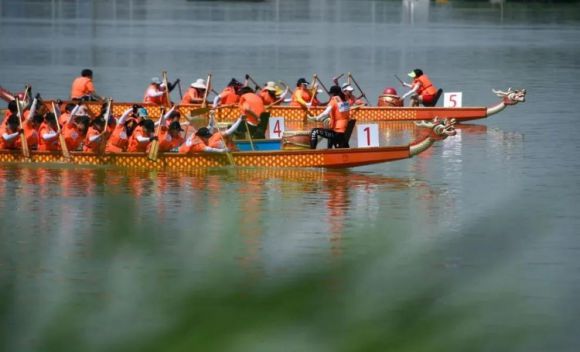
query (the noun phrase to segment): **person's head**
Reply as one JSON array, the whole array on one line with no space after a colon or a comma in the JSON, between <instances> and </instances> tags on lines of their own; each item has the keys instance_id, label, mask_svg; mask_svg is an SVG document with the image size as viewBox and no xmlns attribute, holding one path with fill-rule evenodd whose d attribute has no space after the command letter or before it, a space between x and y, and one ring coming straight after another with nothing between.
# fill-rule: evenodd
<instances>
[{"instance_id":1,"label":"person's head","mask_svg":"<svg viewBox=\"0 0 580 352\"><path fill-rule=\"evenodd\" d=\"M76 105L71 103L67 103L64 110L69 113L71 113L74 109Z\"/></svg>"},{"instance_id":2,"label":"person's head","mask_svg":"<svg viewBox=\"0 0 580 352\"><path fill-rule=\"evenodd\" d=\"M268 81L264 87L264 91L265 89L269 94L271 97L275 98L276 96L276 83L272 81Z\"/></svg>"},{"instance_id":3,"label":"person's head","mask_svg":"<svg viewBox=\"0 0 580 352\"><path fill-rule=\"evenodd\" d=\"M78 132L82 135L86 134L88 130L90 122L90 120L89 116L83 115L81 116L77 116L76 119L76 128Z\"/></svg>"},{"instance_id":4,"label":"person's head","mask_svg":"<svg viewBox=\"0 0 580 352\"><path fill-rule=\"evenodd\" d=\"M238 79L232 78L228 84L227 86L233 87L238 89L238 88L242 86L242 83L237 80Z\"/></svg>"},{"instance_id":5,"label":"person's head","mask_svg":"<svg viewBox=\"0 0 580 352\"><path fill-rule=\"evenodd\" d=\"M180 132L183 131L178 121L175 121L171 123L168 128L168 132L170 135L170 136L174 138L179 136Z\"/></svg>"},{"instance_id":6,"label":"person's head","mask_svg":"<svg viewBox=\"0 0 580 352\"><path fill-rule=\"evenodd\" d=\"M414 79L419 77L423 75L423 71L420 69L415 69L409 73L408 76Z\"/></svg>"},{"instance_id":7,"label":"person's head","mask_svg":"<svg viewBox=\"0 0 580 352\"><path fill-rule=\"evenodd\" d=\"M92 78L93 76L93 71L89 69L83 69L81 73L82 78L83 77Z\"/></svg>"},{"instance_id":8,"label":"person's head","mask_svg":"<svg viewBox=\"0 0 580 352\"><path fill-rule=\"evenodd\" d=\"M201 78L198 78L195 82L191 83L191 87L196 89L200 91L204 91L208 88L207 87L205 80Z\"/></svg>"},{"instance_id":9,"label":"person's head","mask_svg":"<svg viewBox=\"0 0 580 352\"><path fill-rule=\"evenodd\" d=\"M158 77L153 77L151 80L151 84L153 84L157 86L160 86L162 83L161 79Z\"/></svg>"},{"instance_id":10,"label":"person's head","mask_svg":"<svg viewBox=\"0 0 580 352\"><path fill-rule=\"evenodd\" d=\"M46 114L44 118L45 122L51 126L54 130L56 128L57 120L55 116L52 112L50 112Z\"/></svg>"},{"instance_id":11,"label":"person's head","mask_svg":"<svg viewBox=\"0 0 580 352\"><path fill-rule=\"evenodd\" d=\"M38 129L41 124L43 123L44 119L44 117L40 114L35 114L30 121L34 129Z\"/></svg>"},{"instance_id":12,"label":"person's head","mask_svg":"<svg viewBox=\"0 0 580 352\"><path fill-rule=\"evenodd\" d=\"M13 132L16 132L18 129L20 125L20 120L16 114L11 114L8 118L6 123L8 128Z\"/></svg>"},{"instance_id":13,"label":"person's head","mask_svg":"<svg viewBox=\"0 0 580 352\"><path fill-rule=\"evenodd\" d=\"M212 134L209 129L205 127L202 127L196 131L195 135L205 140L209 139L212 135Z\"/></svg>"},{"instance_id":14,"label":"person's head","mask_svg":"<svg viewBox=\"0 0 580 352\"><path fill-rule=\"evenodd\" d=\"M141 107L137 109L136 116L139 121L142 121L148 118L148 113L146 109L142 107Z\"/></svg>"},{"instance_id":15,"label":"person's head","mask_svg":"<svg viewBox=\"0 0 580 352\"><path fill-rule=\"evenodd\" d=\"M143 130L150 135L154 133L155 129L155 125L153 121L149 119L145 120L144 120L142 124Z\"/></svg>"},{"instance_id":16,"label":"person's head","mask_svg":"<svg viewBox=\"0 0 580 352\"><path fill-rule=\"evenodd\" d=\"M90 126L91 124L91 127L100 132L103 132L105 125L105 119L101 116L99 116L91 121Z\"/></svg>"},{"instance_id":17,"label":"person's head","mask_svg":"<svg viewBox=\"0 0 580 352\"><path fill-rule=\"evenodd\" d=\"M343 100L345 100L345 96L341 88L342 87L336 86L338 85L334 85L330 87L329 92L330 96L337 96L341 98Z\"/></svg>"},{"instance_id":18,"label":"person's head","mask_svg":"<svg viewBox=\"0 0 580 352\"><path fill-rule=\"evenodd\" d=\"M304 78L299 78L296 84L297 89L298 88L307 88L307 87L310 83Z\"/></svg>"},{"instance_id":19,"label":"person's head","mask_svg":"<svg viewBox=\"0 0 580 352\"><path fill-rule=\"evenodd\" d=\"M11 113L16 114L18 111L17 104L16 100L11 100L8 104L7 108Z\"/></svg>"},{"instance_id":20,"label":"person's head","mask_svg":"<svg viewBox=\"0 0 580 352\"><path fill-rule=\"evenodd\" d=\"M168 120L170 123L175 121L179 121L181 116L180 112L176 110L175 110L171 112L168 117Z\"/></svg>"},{"instance_id":21,"label":"person's head","mask_svg":"<svg viewBox=\"0 0 580 352\"><path fill-rule=\"evenodd\" d=\"M138 124L137 120L133 118L130 118L126 120L124 124L124 128L127 136L132 136L130 135L134 132L133 131Z\"/></svg>"},{"instance_id":22,"label":"person's head","mask_svg":"<svg viewBox=\"0 0 580 352\"><path fill-rule=\"evenodd\" d=\"M349 84L348 83L344 83L341 87L342 92L346 95L352 95L354 90L354 88Z\"/></svg>"},{"instance_id":23,"label":"person's head","mask_svg":"<svg viewBox=\"0 0 580 352\"><path fill-rule=\"evenodd\" d=\"M241 87L237 92L237 94L241 96L242 95L249 93L254 93L254 91L251 87L247 86L243 86L245 87Z\"/></svg>"}]
</instances>

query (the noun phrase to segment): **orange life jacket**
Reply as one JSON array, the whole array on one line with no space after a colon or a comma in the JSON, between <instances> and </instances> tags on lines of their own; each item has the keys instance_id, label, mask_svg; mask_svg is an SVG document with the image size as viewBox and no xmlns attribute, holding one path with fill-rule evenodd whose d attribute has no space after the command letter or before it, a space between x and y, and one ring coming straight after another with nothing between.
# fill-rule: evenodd
<instances>
[{"instance_id":1,"label":"orange life jacket","mask_svg":"<svg viewBox=\"0 0 580 352\"><path fill-rule=\"evenodd\" d=\"M158 151L164 153L169 152L173 149L178 147L182 144L184 140L182 136L172 137L169 133L168 127L163 127L159 135L159 147Z\"/></svg>"},{"instance_id":2,"label":"orange life jacket","mask_svg":"<svg viewBox=\"0 0 580 352\"><path fill-rule=\"evenodd\" d=\"M304 102L308 103L312 100L312 96L310 91L309 90L302 87L297 87L297 88L292 95L291 100L290 106L302 106L299 102L299 98L301 98Z\"/></svg>"},{"instance_id":3,"label":"orange life jacket","mask_svg":"<svg viewBox=\"0 0 580 352\"><path fill-rule=\"evenodd\" d=\"M101 134L102 133L92 127L90 127L85 138L85 142L83 147L83 151L86 152L96 153L100 152L101 148L101 146L103 143L102 138L98 139L92 142L91 143L90 138Z\"/></svg>"},{"instance_id":4,"label":"orange life jacket","mask_svg":"<svg viewBox=\"0 0 580 352\"><path fill-rule=\"evenodd\" d=\"M241 113L246 115L248 123L254 126L257 126L259 122L254 116L250 114L246 114L246 111L249 110L253 112L258 117L265 111L264 104L261 98L257 94L249 92L241 96L239 104L240 109Z\"/></svg>"},{"instance_id":5,"label":"orange life jacket","mask_svg":"<svg viewBox=\"0 0 580 352\"><path fill-rule=\"evenodd\" d=\"M31 122L27 121L24 121L23 127L24 133L28 146L29 149L36 149L38 148L39 140L39 132L33 127ZM18 142L21 146L20 142L20 138Z\"/></svg>"},{"instance_id":6,"label":"orange life jacket","mask_svg":"<svg viewBox=\"0 0 580 352\"><path fill-rule=\"evenodd\" d=\"M181 105L190 104L195 104L200 102L199 100L203 99L203 96L200 96L199 92L196 88L190 87L183 97L180 103Z\"/></svg>"},{"instance_id":7,"label":"orange life jacket","mask_svg":"<svg viewBox=\"0 0 580 352\"><path fill-rule=\"evenodd\" d=\"M46 140L41 137L46 134L55 132L49 124L45 122L43 122L40 127L39 132L38 151L56 151L60 150L59 140L58 136L54 136L56 137Z\"/></svg>"},{"instance_id":8,"label":"orange life jacket","mask_svg":"<svg viewBox=\"0 0 580 352\"><path fill-rule=\"evenodd\" d=\"M77 128L75 124L69 123L63 126L61 130L65 140L65 142L69 150L72 151L78 150L80 146L83 141L85 136L80 133Z\"/></svg>"},{"instance_id":9,"label":"orange life jacket","mask_svg":"<svg viewBox=\"0 0 580 352\"><path fill-rule=\"evenodd\" d=\"M437 90L430 80L427 75L424 74L414 79L413 83L419 83L419 89L417 90L417 94L422 96L423 95L435 95L437 91Z\"/></svg>"},{"instance_id":10,"label":"orange life jacket","mask_svg":"<svg viewBox=\"0 0 580 352\"><path fill-rule=\"evenodd\" d=\"M224 89L220 94L220 105L225 105L238 103L240 96L237 95L235 90L232 86L228 86L224 88Z\"/></svg>"},{"instance_id":11,"label":"orange life jacket","mask_svg":"<svg viewBox=\"0 0 580 352\"><path fill-rule=\"evenodd\" d=\"M62 114L61 114L58 119L59 124L61 127L61 128L65 126L67 123L67 122L70 117L70 113L66 112Z\"/></svg>"},{"instance_id":12,"label":"orange life jacket","mask_svg":"<svg viewBox=\"0 0 580 352\"><path fill-rule=\"evenodd\" d=\"M118 153L123 152L127 149L129 142L129 137L126 132L124 125L117 125L113 131L110 137L107 142L105 152L110 153Z\"/></svg>"},{"instance_id":13,"label":"orange life jacket","mask_svg":"<svg viewBox=\"0 0 580 352\"><path fill-rule=\"evenodd\" d=\"M187 142L182 144L179 148L179 153L182 154L186 154L188 155L197 152L203 152L205 147L207 146L203 140L197 136L194 136L189 146Z\"/></svg>"},{"instance_id":14,"label":"orange life jacket","mask_svg":"<svg viewBox=\"0 0 580 352\"><path fill-rule=\"evenodd\" d=\"M150 143L151 142L141 143L138 141L137 136L140 136L147 137L148 135L142 127L138 129L136 128L129 139L128 148L127 147L127 152L146 152L147 148Z\"/></svg>"},{"instance_id":15,"label":"orange life jacket","mask_svg":"<svg viewBox=\"0 0 580 352\"><path fill-rule=\"evenodd\" d=\"M330 115L330 128L336 132L340 133L344 133L348 124L350 117L350 106L348 102L342 101L340 97L335 96L330 99L329 104L331 106Z\"/></svg>"},{"instance_id":16,"label":"orange life jacket","mask_svg":"<svg viewBox=\"0 0 580 352\"><path fill-rule=\"evenodd\" d=\"M80 76L82 77L78 77L73 81L71 91L71 99L78 99L84 96L94 93L95 89L91 78Z\"/></svg>"},{"instance_id":17,"label":"orange life jacket","mask_svg":"<svg viewBox=\"0 0 580 352\"><path fill-rule=\"evenodd\" d=\"M1 136L4 134L11 134L17 132L15 131L9 131L7 125L2 125L4 126L0 126L0 149L17 149L18 147L19 138L17 137L9 141L7 141Z\"/></svg>"},{"instance_id":18,"label":"orange life jacket","mask_svg":"<svg viewBox=\"0 0 580 352\"><path fill-rule=\"evenodd\" d=\"M167 95L164 91L163 95L155 97L150 96L148 93L150 89L157 91L155 92L159 92L163 91L159 89L156 85L152 83L147 88L144 94L143 101L145 103L151 103L159 105L168 106Z\"/></svg>"}]
</instances>

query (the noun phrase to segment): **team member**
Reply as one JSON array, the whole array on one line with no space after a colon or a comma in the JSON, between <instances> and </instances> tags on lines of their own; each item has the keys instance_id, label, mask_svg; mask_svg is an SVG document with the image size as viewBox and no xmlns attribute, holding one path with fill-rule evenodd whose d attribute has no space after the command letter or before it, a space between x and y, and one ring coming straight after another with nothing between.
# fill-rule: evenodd
<instances>
[{"instance_id":1,"label":"team member","mask_svg":"<svg viewBox=\"0 0 580 352\"><path fill-rule=\"evenodd\" d=\"M221 105L227 105L234 104L238 103L240 97L238 91L242 88L242 84L233 77L228 84L220 94L214 98L213 107L215 108Z\"/></svg>"},{"instance_id":2,"label":"team member","mask_svg":"<svg viewBox=\"0 0 580 352\"><path fill-rule=\"evenodd\" d=\"M71 99L81 101L91 101L102 100L102 98L96 94L93 82L93 71L89 69L85 69L81 71L81 76L76 78L72 83L71 92Z\"/></svg>"},{"instance_id":3,"label":"team member","mask_svg":"<svg viewBox=\"0 0 580 352\"><path fill-rule=\"evenodd\" d=\"M250 87L244 87L239 90L240 97L239 106L241 114L246 117L246 123L243 127L242 125L237 129L241 132L245 132L247 127L252 137L261 139L265 138L265 133L269 117L268 113L266 113L263 101Z\"/></svg>"},{"instance_id":4,"label":"team member","mask_svg":"<svg viewBox=\"0 0 580 352\"><path fill-rule=\"evenodd\" d=\"M317 121L322 121L329 116L330 120L330 128L312 128L310 145L311 149L316 149L318 141L318 136L329 139L329 146L336 145L336 142L343 138L350 118L350 107L340 87L335 85L331 87L329 92L331 96L331 98L325 110L320 114L314 118Z\"/></svg>"},{"instance_id":5,"label":"team member","mask_svg":"<svg viewBox=\"0 0 580 352\"><path fill-rule=\"evenodd\" d=\"M140 129L135 129L129 139L129 142L127 150L129 152L146 152L150 142L154 140L158 139L158 137L154 136L155 128L155 123L151 120L147 119L142 122Z\"/></svg>"},{"instance_id":6,"label":"team member","mask_svg":"<svg viewBox=\"0 0 580 352\"><path fill-rule=\"evenodd\" d=\"M20 128L20 121L17 115L12 115L8 116L6 123L0 126L0 149L18 149L18 138L21 131Z\"/></svg>"},{"instance_id":7,"label":"team member","mask_svg":"<svg viewBox=\"0 0 580 352\"><path fill-rule=\"evenodd\" d=\"M181 135L182 129L180 124L177 120L169 124L169 126L162 126L159 135L159 147L158 152L164 153L172 151L178 148L184 143L184 139Z\"/></svg>"},{"instance_id":8,"label":"team member","mask_svg":"<svg viewBox=\"0 0 580 352\"><path fill-rule=\"evenodd\" d=\"M39 136L38 151L58 151L61 149L60 147L57 129L57 121L56 116L52 113L47 113L44 117L44 121L41 125L39 131Z\"/></svg>"},{"instance_id":9,"label":"team member","mask_svg":"<svg viewBox=\"0 0 580 352\"><path fill-rule=\"evenodd\" d=\"M90 119L87 115L76 116L76 113L80 110L80 106L77 105L68 115L68 119L64 123L61 128L62 133L64 137L65 142L68 148L68 150L73 151L78 150L85 139L89 127ZM63 120L61 119L64 114L59 117L59 121Z\"/></svg>"},{"instance_id":10,"label":"team member","mask_svg":"<svg viewBox=\"0 0 580 352\"><path fill-rule=\"evenodd\" d=\"M198 152L204 152L223 153L229 150L225 148L215 148L208 146L209 139L212 137L212 133L210 131L207 127L202 127L189 137L179 148L179 153L189 155Z\"/></svg>"},{"instance_id":11,"label":"team member","mask_svg":"<svg viewBox=\"0 0 580 352\"><path fill-rule=\"evenodd\" d=\"M181 80L177 79L173 84L168 82L167 93L165 85L159 77L153 77L149 85L144 94L143 103L151 103L164 106L168 106L169 104L168 98L169 94Z\"/></svg>"},{"instance_id":12,"label":"team member","mask_svg":"<svg viewBox=\"0 0 580 352\"><path fill-rule=\"evenodd\" d=\"M354 94L354 89L351 85L347 83L343 83L341 87L341 89L346 99L346 100L351 106L356 105L366 105L364 101L362 99L362 94L361 96L357 98Z\"/></svg>"},{"instance_id":13,"label":"team member","mask_svg":"<svg viewBox=\"0 0 580 352\"><path fill-rule=\"evenodd\" d=\"M134 129L138 122L135 118L131 118L131 114L135 111L134 107L126 110L117 122L116 126L107 142L105 150L106 153L117 153L124 152L127 150L129 143L129 139Z\"/></svg>"},{"instance_id":14,"label":"team member","mask_svg":"<svg viewBox=\"0 0 580 352\"><path fill-rule=\"evenodd\" d=\"M198 104L202 103L207 87L205 80L199 77L195 82L191 83L190 87L183 97L180 103L181 105L188 104Z\"/></svg>"},{"instance_id":15,"label":"team member","mask_svg":"<svg viewBox=\"0 0 580 352\"><path fill-rule=\"evenodd\" d=\"M411 106L419 106L419 104L423 104L425 106L433 106L437 92L437 89L432 83L428 76L420 69L415 69L408 74L409 77L413 78L412 84L404 83L403 84L408 87L412 89L404 94L400 99L403 100L409 96L411 96Z\"/></svg>"},{"instance_id":16,"label":"team member","mask_svg":"<svg viewBox=\"0 0 580 352\"><path fill-rule=\"evenodd\" d=\"M218 130L210 135L212 136L208 138L206 144L210 147L220 149L226 149L232 150L235 148L235 144L231 140L231 135L235 133L242 121L246 117L242 116L237 119L235 123L229 127L226 131L222 132ZM211 127L210 129L209 129L211 134Z\"/></svg>"},{"instance_id":17,"label":"team member","mask_svg":"<svg viewBox=\"0 0 580 352\"><path fill-rule=\"evenodd\" d=\"M266 85L261 90L259 94L265 106L273 105L274 103L278 101L278 97L276 95L276 89L275 82L271 81L270 81L266 83Z\"/></svg>"},{"instance_id":18,"label":"team member","mask_svg":"<svg viewBox=\"0 0 580 352\"><path fill-rule=\"evenodd\" d=\"M309 82L304 78L300 78L297 82L296 89L292 95L290 106L298 106L308 110L312 106L316 106L320 104L316 97L313 98L313 94L316 94L316 89L312 90L308 88Z\"/></svg>"},{"instance_id":19,"label":"team member","mask_svg":"<svg viewBox=\"0 0 580 352\"><path fill-rule=\"evenodd\" d=\"M101 152L106 139L106 132L104 131L106 122L102 115L91 121L90 126L86 135L83 148L83 152L95 153L99 153Z\"/></svg>"}]
</instances>

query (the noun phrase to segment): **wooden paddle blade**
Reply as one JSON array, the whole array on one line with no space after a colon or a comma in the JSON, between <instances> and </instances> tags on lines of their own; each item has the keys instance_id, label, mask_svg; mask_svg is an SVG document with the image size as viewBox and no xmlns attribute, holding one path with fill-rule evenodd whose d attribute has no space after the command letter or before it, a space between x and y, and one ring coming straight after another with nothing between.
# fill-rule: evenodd
<instances>
[{"instance_id":1,"label":"wooden paddle blade","mask_svg":"<svg viewBox=\"0 0 580 352\"><path fill-rule=\"evenodd\" d=\"M150 160L155 161L157 160L158 150L159 143L158 140L155 140L151 142L151 143L148 156Z\"/></svg>"},{"instance_id":2,"label":"wooden paddle blade","mask_svg":"<svg viewBox=\"0 0 580 352\"><path fill-rule=\"evenodd\" d=\"M206 113L209 112L210 108L206 107L202 107L204 108L200 108L191 110L189 117L193 117L201 115Z\"/></svg>"}]
</instances>

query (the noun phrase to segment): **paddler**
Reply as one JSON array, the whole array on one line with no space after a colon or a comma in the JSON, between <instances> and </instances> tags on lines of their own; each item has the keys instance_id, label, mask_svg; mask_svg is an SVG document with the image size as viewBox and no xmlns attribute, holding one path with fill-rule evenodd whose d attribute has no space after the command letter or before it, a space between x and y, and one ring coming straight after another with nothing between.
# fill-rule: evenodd
<instances>
[{"instance_id":1,"label":"paddler","mask_svg":"<svg viewBox=\"0 0 580 352\"><path fill-rule=\"evenodd\" d=\"M205 80L199 77L195 82L191 83L190 87L183 97L180 103L181 105L188 104L201 104L203 100L207 86Z\"/></svg>"},{"instance_id":2,"label":"paddler","mask_svg":"<svg viewBox=\"0 0 580 352\"><path fill-rule=\"evenodd\" d=\"M117 122L116 126L107 142L105 150L106 153L117 153L124 152L127 150L129 143L129 139L138 123L137 119L130 117L136 109L132 108L128 108L122 115Z\"/></svg>"},{"instance_id":3,"label":"paddler","mask_svg":"<svg viewBox=\"0 0 580 352\"><path fill-rule=\"evenodd\" d=\"M69 151L74 151L79 150L81 145L85 139L89 126L90 122L90 118L85 115L81 115L77 116L78 111L81 110L80 106L76 105L71 112L67 114L68 118L62 125L61 130L65 140L65 142ZM61 118L64 114L59 117L59 122Z\"/></svg>"},{"instance_id":4,"label":"paddler","mask_svg":"<svg viewBox=\"0 0 580 352\"><path fill-rule=\"evenodd\" d=\"M100 153L105 142L107 133L104 130L106 122L103 116L101 115L90 122L90 126L86 135L83 147L83 152L94 153Z\"/></svg>"},{"instance_id":5,"label":"paddler","mask_svg":"<svg viewBox=\"0 0 580 352\"><path fill-rule=\"evenodd\" d=\"M212 137L212 133L210 131L208 127L202 127L187 138L186 142L182 144L179 148L179 153L182 154L190 155L197 152L201 152L222 153L228 152L228 148L215 148L208 146L209 139Z\"/></svg>"},{"instance_id":6,"label":"paddler","mask_svg":"<svg viewBox=\"0 0 580 352\"><path fill-rule=\"evenodd\" d=\"M18 142L18 138L21 132L24 132L20 128L20 120L16 114L12 114L7 118L5 123L0 127L0 149L6 149L11 150L19 148Z\"/></svg>"},{"instance_id":7,"label":"paddler","mask_svg":"<svg viewBox=\"0 0 580 352\"><path fill-rule=\"evenodd\" d=\"M403 83L404 86L411 88L410 90L401 97L401 101L410 96L411 96L411 106L419 106L419 104L423 104L425 106L434 106L435 98L437 93L437 89L432 83L428 76L420 69L415 69L407 75L413 79L411 84L404 82Z\"/></svg>"},{"instance_id":8,"label":"paddler","mask_svg":"<svg viewBox=\"0 0 580 352\"><path fill-rule=\"evenodd\" d=\"M143 103L150 103L165 106L169 105L167 98L166 89L165 85L159 77L152 77L151 81L144 94ZM173 83L168 82L168 92L170 93L180 81L180 79L175 79L177 80Z\"/></svg>"},{"instance_id":9,"label":"paddler","mask_svg":"<svg viewBox=\"0 0 580 352\"><path fill-rule=\"evenodd\" d=\"M240 99L238 105L242 116L245 116L247 122L243 125L239 125L238 132L246 132L247 127L252 138L264 139L269 117L269 114L265 112L265 107L261 98L254 92L252 88L246 86L241 88L239 91Z\"/></svg>"},{"instance_id":10,"label":"paddler","mask_svg":"<svg viewBox=\"0 0 580 352\"><path fill-rule=\"evenodd\" d=\"M347 83L343 83L341 87L341 89L346 99L351 106L358 105L366 105L364 101L361 99L363 95L357 98L354 93L354 89L351 85Z\"/></svg>"},{"instance_id":11,"label":"paddler","mask_svg":"<svg viewBox=\"0 0 580 352\"><path fill-rule=\"evenodd\" d=\"M329 139L329 147L336 146L344 137L350 116L350 106L340 87L335 85L330 88L329 92L331 97L326 109L320 114L312 119L321 122L330 116L329 128L312 128L310 144L311 149L316 149L318 141L318 136Z\"/></svg>"},{"instance_id":12,"label":"paddler","mask_svg":"<svg viewBox=\"0 0 580 352\"><path fill-rule=\"evenodd\" d=\"M240 98L238 91L244 86L239 81L234 78L232 78L228 84L221 93L214 98L213 105L213 109L221 105L227 105L239 103L238 102Z\"/></svg>"},{"instance_id":13,"label":"paddler","mask_svg":"<svg viewBox=\"0 0 580 352\"><path fill-rule=\"evenodd\" d=\"M57 151L61 150L59 142L56 117L51 111L44 116L44 121L41 125L39 130L39 134L38 151Z\"/></svg>"},{"instance_id":14,"label":"paddler","mask_svg":"<svg viewBox=\"0 0 580 352\"><path fill-rule=\"evenodd\" d=\"M308 88L309 82L304 78L299 78L296 84L296 89L292 95L290 106L295 106L302 107L307 110L312 106L316 106L320 105L316 97L313 98L312 95L317 93L315 89Z\"/></svg>"},{"instance_id":15,"label":"paddler","mask_svg":"<svg viewBox=\"0 0 580 352\"><path fill-rule=\"evenodd\" d=\"M266 85L260 91L259 95L262 99L263 102L265 106L273 105L279 99L276 94L276 86L275 82L271 81L270 81L266 83Z\"/></svg>"},{"instance_id":16,"label":"paddler","mask_svg":"<svg viewBox=\"0 0 580 352\"><path fill-rule=\"evenodd\" d=\"M129 140L129 144L126 152L146 152L150 142L154 140L158 140L158 138L155 134L155 125L153 121L149 119L147 119L142 122L140 129L135 129L132 134Z\"/></svg>"},{"instance_id":17,"label":"paddler","mask_svg":"<svg viewBox=\"0 0 580 352\"><path fill-rule=\"evenodd\" d=\"M75 79L72 84L71 91L71 99L74 101L93 101L102 100L102 98L96 94L93 82L93 71L89 69L85 69L81 71L81 76L76 78Z\"/></svg>"}]
</instances>

